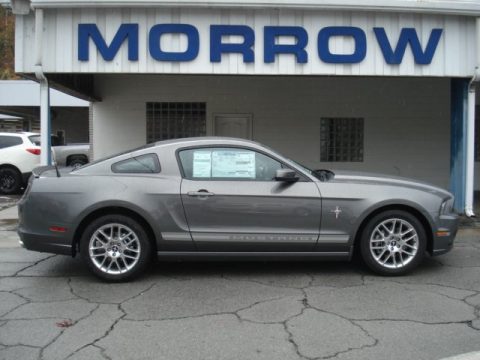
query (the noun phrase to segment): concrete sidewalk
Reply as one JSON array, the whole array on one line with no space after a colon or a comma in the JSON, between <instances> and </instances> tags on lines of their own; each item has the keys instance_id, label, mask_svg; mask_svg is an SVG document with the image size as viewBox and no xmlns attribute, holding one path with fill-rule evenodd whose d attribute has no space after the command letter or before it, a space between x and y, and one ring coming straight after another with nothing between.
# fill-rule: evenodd
<instances>
[{"instance_id":1,"label":"concrete sidewalk","mask_svg":"<svg viewBox=\"0 0 480 360\"><path fill-rule=\"evenodd\" d=\"M0 248L4 248L19 247L19 238L16 232L17 227L18 223L18 213L17 206L11 206L0 211Z\"/></svg>"},{"instance_id":2,"label":"concrete sidewalk","mask_svg":"<svg viewBox=\"0 0 480 360\"><path fill-rule=\"evenodd\" d=\"M0 221L9 220L18 220L18 210L16 205L0 210Z\"/></svg>"}]
</instances>

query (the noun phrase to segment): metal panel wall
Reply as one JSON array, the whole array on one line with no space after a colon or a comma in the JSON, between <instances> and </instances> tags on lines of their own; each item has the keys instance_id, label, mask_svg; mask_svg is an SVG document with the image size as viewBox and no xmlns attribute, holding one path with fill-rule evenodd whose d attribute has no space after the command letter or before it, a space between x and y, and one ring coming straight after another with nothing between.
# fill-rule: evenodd
<instances>
[{"instance_id":1,"label":"metal panel wall","mask_svg":"<svg viewBox=\"0 0 480 360\"><path fill-rule=\"evenodd\" d=\"M245 74L272 75L277 74L312 75L316 74L331 75L415 76L435 76L466 77L474 73L475 30L474 17L389 13L282 10L265 9L245 10L140 8L134 9L110 9L87 9L47 9L45 21L43 57L44 71L49 72L78 73L166 73L219 74ZM194 61L176 63L156 61L150 56L148 48L148 34L151 26L162 23L182 23L194 25L200 34L200 47L198 55ZM328 64L318 59L317 38L319 30L327 26L354 26L363 29L367 38L367 55L360 64ZM129 61L127 57L127 42L123 43L113 61L105 61L98 52L94 44L90 41L90 58L88 62L78 61L78 23L95 23L109 45L121 24L139 23L139 61ZM415 63L411 50L407 48L401 65L390 65L386 63L373 31L373 27L384 27L392 47L396 46L402 28L415 27L424 49L433 28L442 28L443 32L431 64L421 65ZM223 24L248 25L255 30L255 63L244 63L240 54L223 54L221 63L210 63L210 28L211 24ZM263 63L263 28L270 25L301 26L308 32L309 40L306 49L308 53L308 63L298 64L292 54L278 55L274 63ZM16 72L33 72L34 30L34 15L17 16L16 47ZM182 51L187 48L186 35L171 34L162 36L161 46L164 51ZM350 37L337 37L330 38L329 48L334 53L353 53L354 43ZM281 43L292 43L292 38L280 38ZM231 42L242 40L232 37Z\"/></svg>"}]
</instances>

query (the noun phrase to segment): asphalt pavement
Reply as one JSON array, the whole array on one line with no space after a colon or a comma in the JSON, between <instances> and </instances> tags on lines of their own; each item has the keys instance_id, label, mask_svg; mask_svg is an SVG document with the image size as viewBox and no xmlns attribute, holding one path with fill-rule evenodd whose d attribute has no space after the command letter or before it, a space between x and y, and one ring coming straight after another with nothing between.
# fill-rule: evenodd
<instances>
[{"instance_id":1,"label":"asphalt pavement","mask_svg":"<svg viewBox=\"0 0 480 360\"><path fill-rule=\"evenodd\" d=\"M362 266L355 263L303 263L299 262L267 263L236 262L224 263L158 263L137 281L120 284L105 284L89 274L79 258L30 252L19 247L16 232L16 207L10 207L0 212L0 359L198 359L369 359L437 359L469 353L458 358L462 360L480 359L480 341L480 229L461 229L453 252L437 258L429 258L411 275L392 278L375 276Z\"/></svg>"}]
</instances>

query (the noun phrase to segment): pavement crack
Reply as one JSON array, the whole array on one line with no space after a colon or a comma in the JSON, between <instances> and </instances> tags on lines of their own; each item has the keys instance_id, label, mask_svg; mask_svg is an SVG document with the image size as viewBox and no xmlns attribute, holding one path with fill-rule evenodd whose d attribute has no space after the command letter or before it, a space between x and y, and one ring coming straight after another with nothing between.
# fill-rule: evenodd
<instances>
[{"instance_id":1,"label":"pavement crack","mask_svg":"<svg viewBox=\"0 0 480 360\"><path fill-rule=\"evenodd\" d=\"M41 348L39 359L44 359L44 351L58 339L68 328L62 328L58 335L53 338L50 342ZM85 315L72 322L72 325L69 327L72 327L84 319L88 318L90 316L99 308L100 304L96 304L96 306Z\"/></svg>"},{"instance_id":2,"label":"pavement crack","mask_svg":"<svg viewBox=\"0 0 480 360\"><path fill-rule=\"evenodd\" d=\"M116 319L114 321L106 331L100 336L96 338L92 341L80 347L68 356L70 357L77 353L83 349L89 346L94 346L100 349L103 357L110 359L106 354L106 350L97 344L100 341L105 338L113 331L115 327L127 314L121 307L121 304L117 304L117 308L122 314Z\"/></svg>"},{"instance_id":3,"label":"pavement crack","mask_svg":"<svg viewBox=\"0 0 480 360\"><path fill-rule=\"evenodd\" d=\"M276 288L289 289L297 289L299 290L303 288L301 287L291 286L272 284L270 283L257 280L247 279L243 279L245 278L238 279L232 278L225 276L222 275L222 278L229 281L242 282L248 282L261 285L264 286L268 286Z\"/></svg>"},{"instance_id":4,"label":"pavement crack","mask_svg":"<svg viewBox=\"0 0 480 360\"><path fill-rule=\"evenodd\" d=\"M299 358L304 359L310 360L314 360L315 358L305 356L305 355L301 353L299 346L295 341L293 333L288 329L288 327L287 320L282 323L285 333L286 331L288 341L293 347L295 352Z\"/></svg>"},{"instance_id":5,"label":"pavement crack","mask_svg":"<svg viewBox=\"0 0 480 360\"><path fill-rule=\"evenodd\" d=\"M100 351L100 353L105 360L113 360L112 358L107 355L106 350L106 349L102 347L97 344L93 344L92 346L98 348Z\"/></svg>"},{"instance_id":6,"label":"pavement crack","mask_svg":"<svg viewBox=\"0 0 480 360\"><path fill-rule=\"evenodd\" d=\"M12 275L10 276L13 277L17 277L19 274L20 273L41 263L44 261L45 261L58 255L54 254L53 254L51 255L46 257L35 262L34 263L27 266L19 270Z\"/></svg>"}]
</instances>

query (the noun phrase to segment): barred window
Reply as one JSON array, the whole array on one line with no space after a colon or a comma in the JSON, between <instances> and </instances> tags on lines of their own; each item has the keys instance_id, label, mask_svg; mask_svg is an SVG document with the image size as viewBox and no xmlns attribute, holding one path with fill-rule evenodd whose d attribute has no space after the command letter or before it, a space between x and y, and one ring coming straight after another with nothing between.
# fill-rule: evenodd
<instances>
[{"instance_id":1,"label":"barred window","mask_svg":"<svg viewBox=\"0 0 480 360\"><path fill-rule=\"evenodd\" d=\"M147 143L163 140L189 137L202 136L206 136L206 103L202 102L188 103L190 102L147 102L146 106L147 116Z\"/></svg>"},{"instance_id":2,"label":"barred window","mask_svg":"<svg viewBox=\"0 0 480 360\"><path fill-rule=\"evenodd\" d=\"M364 151L364 118L321 118L320 135L320 161L325 162L362 162Z\"/></svg>"}]
</instances>

